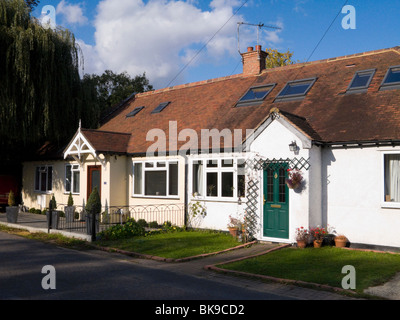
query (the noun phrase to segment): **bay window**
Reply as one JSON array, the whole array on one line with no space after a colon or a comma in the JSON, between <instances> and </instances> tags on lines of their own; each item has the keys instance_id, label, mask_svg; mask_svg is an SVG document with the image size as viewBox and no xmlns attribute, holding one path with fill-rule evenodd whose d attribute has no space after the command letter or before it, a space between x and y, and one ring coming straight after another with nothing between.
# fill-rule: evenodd
<instances>
[{"instance_id":1,"label":"bay window","mask_svg":"<svg viewBox=\"0 0 400 320\"><path fill-rule=\"evenodd\" d=\"M174 197L178 196L178 160L167 160L165 161L155 161L133 162L133 195L136 196L169 197Z\"/></svg>"},{"instance_id":2,"label":"bay window","mask_svg":"<svg viewBox=\"0 0 400 320\"><path fill-rule=\"evenodd\" d=\"M207 159L203 160L195 160L191 162L191 178L192 176L191 191L193 195L212 199L217 199L236 200L240 197L244 197L245 193L245 184L244 159Z\"/></svg>"}]
</instances>

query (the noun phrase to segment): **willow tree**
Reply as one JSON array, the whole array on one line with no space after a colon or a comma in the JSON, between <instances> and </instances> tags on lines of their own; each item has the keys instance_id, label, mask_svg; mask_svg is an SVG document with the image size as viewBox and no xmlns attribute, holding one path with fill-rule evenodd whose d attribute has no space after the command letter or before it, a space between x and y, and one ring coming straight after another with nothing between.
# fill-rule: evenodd
<instances>
[{"instance_id":1,"label":"willow tree","mask_svg":"<svg viewBox=\"0 0 400 320\"><path fill-rule=\"evenodd\" d=\"M0 134L1 148L0 157L4 158L6 152L13 157L16 151L29 146L37 146L44 141L61 142L67 139L76 130L79 120L82 119L82 126L93 127L98 113L97 106L92 103L90 91L91 87L83 86L79 74L79 49L75 42L74 36L69 30L44 28L37 19L30 16L30 9L23 0L0 0Z\"/></svg>"}]
</instances>

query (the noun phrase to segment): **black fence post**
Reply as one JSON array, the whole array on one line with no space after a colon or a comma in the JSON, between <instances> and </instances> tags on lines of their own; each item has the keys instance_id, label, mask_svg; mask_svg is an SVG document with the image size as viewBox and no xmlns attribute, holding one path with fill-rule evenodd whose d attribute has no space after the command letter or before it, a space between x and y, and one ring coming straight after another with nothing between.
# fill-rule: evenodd
<instances>
[{"instance_id":1,"label":"black fence post","mask_svg":"<svg viewBox=\"0 0 400 320\"><path fill-rule=\"evenodd\" d=\"M53 207L52 209L53 204L52 200L50 200L49 205L48 215L47 219L48 225L48 233L50 233L50 229L52 229L52 215Z\"/></svg>"},{"instance_id":2,"label":"black fence post","mask_svg":"<svg viewBox=\"0 0 400 320\"><path fill-rule=\"evenodd\" d=\"M92 217L91 230L92 230L91 235L91 240L94 241L96 240L96 213L94 212L92 212L90 213Z\"/></svg>"}]
</instances>

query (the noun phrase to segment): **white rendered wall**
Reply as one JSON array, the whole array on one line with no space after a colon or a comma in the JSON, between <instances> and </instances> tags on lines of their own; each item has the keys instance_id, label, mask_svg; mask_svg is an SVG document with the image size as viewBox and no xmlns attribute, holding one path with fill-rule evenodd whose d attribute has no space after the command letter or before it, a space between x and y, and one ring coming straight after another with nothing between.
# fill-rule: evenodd
<instances>
[{"instance_id":1,"label":"white rendered wall","mask_svg":"<svg viewBox=\"0 0 400 320\"><path fill-rule=\"evenodd\" d=\"M323 194L322 201L323 212L326 216L328 224L349 238L350 242L374 245L391 246L400 246L400 237L398 236L400 228L400 208L387 208L383 202L384 197L383 186L383 152L400 151L400 148L390 148L338 149L332 150L324 148L322 159Z\"/></svg>"}]
</instances>

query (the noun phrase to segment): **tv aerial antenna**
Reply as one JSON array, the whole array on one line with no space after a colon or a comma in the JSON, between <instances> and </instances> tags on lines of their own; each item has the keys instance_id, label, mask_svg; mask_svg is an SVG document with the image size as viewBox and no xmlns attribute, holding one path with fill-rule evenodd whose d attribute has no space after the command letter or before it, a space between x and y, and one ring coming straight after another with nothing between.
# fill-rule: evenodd
<instances>
[{"instance_id":1,"label":"tv aerial antenna","mask_svg":"<svg viewBox=\"0 0 400 320\"><path fill-rule=\"evenodd\" d=\"M266 25L262 24L264 23L255 24L242 22L238 22L237 25L237 32L238 44L238 48L239 54L241 54L240 49L239 32L240 26L245 25L253 26L257 27L257 45L259 45L259 41L260 31L262 28L267 28L277 30L281 30L282 28L276 26Z\"/></svg>"}]
</instances>

